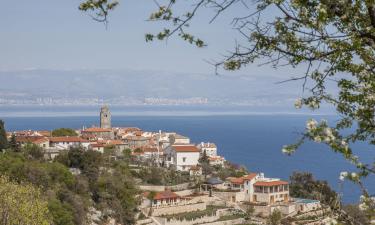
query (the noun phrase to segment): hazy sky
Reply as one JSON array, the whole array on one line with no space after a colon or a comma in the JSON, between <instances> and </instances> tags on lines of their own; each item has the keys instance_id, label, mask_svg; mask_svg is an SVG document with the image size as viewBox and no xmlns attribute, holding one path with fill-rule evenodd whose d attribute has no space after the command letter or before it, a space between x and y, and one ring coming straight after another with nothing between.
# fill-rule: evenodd
<instances>
[{"instance_id":1,"label":"hazy sky","mask_svg":"<svg viewBox=\"0 0 375 225\"><path fill-rule=\"evenodd\" d=\"M118 8L111 14L109 28L105 29L104 25L93 21L86 15L78 10L79 0L20 0L16 1L3 1L0 16L0 70L15 70L35 68L58 69L117 69L160 70L205 73L213 73L213 67L203 60L218 59L229 50L233 48L235 41L239 36L230 26L232 15L244 15L245 11L240 6L229 11L216 20L213 24L209 24L210 10L205 10L198 12L198 16L193 23L193 31L208 42L208 47L200 49L182 41L176 37L168 41L148 43L144 41L144 33L160 30L161 24L146 21L152 11L156 9L155 3L150 0L123 0ZM240 72L247 74L268 74L281 73L290 75L290 71L276 71L266 66L260 68L256 65L252 65Z\"/></svg>"}]
</instances>

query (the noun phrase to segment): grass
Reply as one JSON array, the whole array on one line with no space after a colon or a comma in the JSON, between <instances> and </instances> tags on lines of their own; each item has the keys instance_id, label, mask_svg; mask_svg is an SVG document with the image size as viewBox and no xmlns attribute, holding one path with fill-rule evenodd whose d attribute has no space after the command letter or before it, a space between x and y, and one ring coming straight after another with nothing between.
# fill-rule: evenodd
<instances>
[{"instance_id":1,"label":"grass","mask_svg":"<svg viewBox=\"0 0 375 225\"><path fill-rule=\"evenodd\" d=\"M241 213L234 213L236 214L222 216L216 221L221 221L232 220L240 218L244 218L245 216L245 214Z\"/></svg>"}]
</instances>

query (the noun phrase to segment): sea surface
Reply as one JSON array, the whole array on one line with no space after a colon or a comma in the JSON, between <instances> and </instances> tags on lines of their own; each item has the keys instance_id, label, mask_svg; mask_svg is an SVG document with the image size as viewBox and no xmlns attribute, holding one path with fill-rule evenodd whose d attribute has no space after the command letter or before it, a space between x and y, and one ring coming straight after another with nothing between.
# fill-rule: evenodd
<instances>
[{"instance_id":1,"label":"sea surface","mask_svg":"<svg viewBox=\"0 0 375 225\"><path fill-rule=\"evenodd\" d=\"M246 166L251 172L263 172L268 177L279 177L286 180L295 171L309 171L318 179L327 180L334 189L342 194L344 203L355 203L359 201L360 192L357 187L348 181L341 183L338 178L341 171L355 171L355 168L340 155L333 152L322 144L307 142L292 156L285 156L281 151L283 145L295 142L305 127L306 119L313 118L319 120L324 118L333 123L338 118L332 115L305 114L260 112L249 112L243 109L227 110L207 108L200 110L200 108L177 107L143 107L133 108L129 107L121 108L114 107L112 112L112 125L138 127L147 131L175 131L183 135L190 137L192 142L196 143L205 142L215 142L218 147L218 153L233 163ZM10 131L30 129L49 130L61 127L80 128L99 124L98 107L10 107L0 106L0 118L5 121L6 129ZM372 163L375 158L375 147L357 143L354 150L365 163ZM375 194L375 176L365 179L365 184L371 194Z\"/></svg>"}]
</instances>

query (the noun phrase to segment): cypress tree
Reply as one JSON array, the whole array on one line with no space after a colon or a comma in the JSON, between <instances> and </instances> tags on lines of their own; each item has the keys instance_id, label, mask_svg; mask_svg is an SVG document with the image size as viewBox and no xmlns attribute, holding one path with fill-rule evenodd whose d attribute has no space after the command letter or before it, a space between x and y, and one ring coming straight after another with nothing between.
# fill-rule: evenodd
<instances>
[{"instance_id":1,"label":"cypress tree","mask_svg":"<svg viewBox=\"0 0 375 225\"><path fill-rule=\"evenodd\" d=\"M5 129L4 125L4 121L2 120L0 120L0 150L8 148L8 142Z\"/></svg>"}]
</instances>

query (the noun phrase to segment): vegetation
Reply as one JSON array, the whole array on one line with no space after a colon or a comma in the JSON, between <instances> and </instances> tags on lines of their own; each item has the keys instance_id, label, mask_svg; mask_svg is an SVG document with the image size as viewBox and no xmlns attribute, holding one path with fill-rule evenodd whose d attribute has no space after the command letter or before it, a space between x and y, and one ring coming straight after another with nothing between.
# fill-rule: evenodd
<instances>
[{"instance_id":1,"label":"vegetation","mask_svg":"<svg viewBox=\"0 0 375 225\"><path fill-rule=\"evenodd\" d=\"M199 218L205 216L210 216L215 214L218 209L222 209L226 207L217 206L213 206L209 205L206 209L207 210L189 212L176 214L172 215L165 216L165 218L170 219L174 218L172 219L185 220L191 220Z\"/></svg>"},{"instance_id":2,"label":"vegetation","mask_svg":"<svg viewBox=\"0 0 375 225\"><path fill-rule=\"evenodd\" d=\"M340 202L338 196L336 192L332 190L326 181L315 180L315 179L311 173L294 172L290 178L290 195L294 197L301 198L313 199L321 201L323 204L328 205L335 209L340 206Z\"/></svg>"},{"instance_id":3,"label":"vegetation","mask_svg":"<svg viewBox=\"0 0 375 225\"><path fill-rule=\"evenodd\" d=\"M46 218L51 220L54 225L77 225L86 224L89 216L89 208L100 210L103 214L102 218L103 222L108 218L114 218L117 222L125 225L134 223L138 200L136 197L139 191L134 187L134 182L127 163L123 161L116 161L109 164L104 164L103 155L98 152L92 151L85 151L80 148L74 148L69 151L63 152L52 162L45 161L43 151L36 145L28 144L21 148L19 153L10 150L0 155L0 175L9 177L10 185L15 185L20 182L20 187L30 189L30 193L34 195L35 201L39 200L47 210L39 212L47 214ZM2 196L12 196L11 188L1 190ZM20 224L49 224L51 223L35 222L37 218L32 217L33 221ZM30 199L31 198L26 196L23 198L16 198L19 204L23 204L23 199L28 200L35 205ZM38 196L35 187L37 187L45 194L42 196ZM80 172L73 175L69 168L74 168ZM10 220L16 219L18 214L11 214ZM1 185L0 189L6 185ZM13 191L18 191L15 187ZM31 208L29 212L33 212Z\"/></svg>"},{"instance_id":4,"label":"vegetation","mask_svg":"<svg viewBox=\"0 0 375 225\"><path fill-rule=\"evenodd\" d=\"M209 163L209 156L208 158L207 154L205 149L203 153L200 157L199 160L199 164L200 164L202 168L202 172L206 180L208 174L210 174L212 169L211 168L210 164Z\"/></svg>"},{"instance_id":5,"label":"vegetation","mask_svg":"<svg viewBox=\"0 0 375 225\"><path fill-rule=\"evenodd\" d=\"M47 204L47 202L41 198L40 191L31 184L23 183L19 184L13 181L10 181L6 176L0 176L0 220L2 225L12 225L16 224L21 225L49 225L51 221Z\"/></svg>"},{"instance_id":6,"label":"vegetation","mask_svg":"<svg viewBox=\"0 0 375 225\"><path fill-rule=\"evenodd\" d=\"M132 171L133 175L138 178L143 180L142 181L146 184L157 185L175 185L183 183L188 182L190 181L190 177L188 173L174 170L175 169L169 169L157 167L141 167L141 168L138 172L134 171Z\"/></svg>"},{"instance_id":7,"label":"vegetation","mask_svg":"<svg viewBox=\"0 0 375 225\"><path fill-rule=\"evenodd\" d=\"M375 175L374 163L364 163L353 153L353 144L357 142L365 142L372 146L375 145L375 27L375 1L352 1L348 0L338 1L309 0L305 1L297 0L261 0L250 3L236 0L217 1L213 0L198 0L191 6L185 6L183 1L167 0L157 4L157 10L151 14L149 20L163 22L165 29L155 34L145 34L146 41L165 40L175 35L186 41L199 47L205 47L207 43L189 32L190 24L203 7L213 11L212 22L219 16L238 7L244 8L244 14L226 13L233 16L230 20L234 29L241 35L242 39L236 41L236 45L232 51L217 61L212 62L216 69L221 68L228 70L238 70L252 63L257 62L277 68L280 66L294 68L299 75L284 81L299 81L305 95L295 101L296 108L307 107L313 110L318 109L322 103L334 107L340 119L329 124L325 119L319 122L313 119L309 119L304 133L296 143L284 146L282 151L287 154L291 154L307 140L325 144L357 167L357 171L345 172L343 178L356 183L363 193L363 202L375 210L375 205L361 180L365 177ZM118 5L118 1L96 0L86 0L80 5L80 10L96 12L93 16L95 20L107 22L107 14ZM327 88L330 83L338 88ZM182 6L185 10L175 9Z\"/></svg>"},{"instance_id":8,"label":"vegetation","mask_svg":"<svg viewBox=\"0 0 375 225\"><path fill-rule=\"evenodd\" d=\"M56 129L52 131L52 136L56 137L61 136L78 136L78 135L75 130L74 130L70 128L58 128L60 129Z\"/></svg>"},{"instance_id":9,"label":"vegetation","mask_svg":"<svg viewBox=\"0 0 375 225\"><path fill-rule=\"evenodd\" d=\"M1 119L0 122L0 150L7 149L8 147L8 142L6 133L4 125L4 123Z\"/></svg>"},{"instance_id":10,"label":"vegetation","mask_svg":"<svg viewBox=\"0 0 375 225\"><path fill-rule=\"evenodd\" d=\"M371 220L371 214L367 214L366 211L362 210L357 206L359 205L347 205L343 207L344 211L359 224L366 225L370 225L371 223L370 218Z\"/></svg>"},{"instance_id":11,"label":"vegetation","mask_svg":"<svg viewBox=\"0 0 375 225\"><path fill-rule=\"evenodd\" d=\"M282 218L282 214L278 209L274 210L271 214L268 219L268 223L266 224L273 225L279 225L281 222Z\"/></svg>"}]
</instances>

